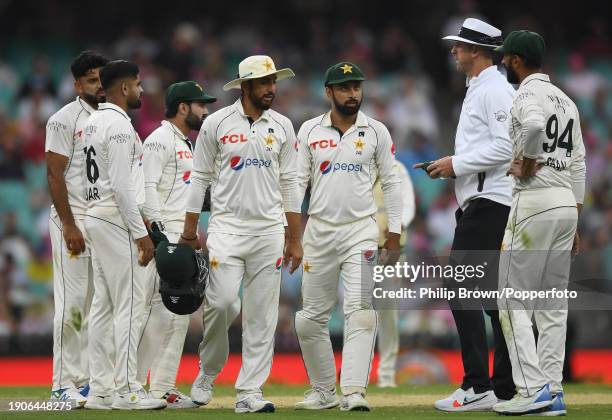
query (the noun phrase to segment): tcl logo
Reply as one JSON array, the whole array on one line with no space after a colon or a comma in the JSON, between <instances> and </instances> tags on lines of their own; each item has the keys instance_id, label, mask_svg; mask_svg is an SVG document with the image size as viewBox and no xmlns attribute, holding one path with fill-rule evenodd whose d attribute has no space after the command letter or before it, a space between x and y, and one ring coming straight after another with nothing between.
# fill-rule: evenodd
<instances>
[{"instance_id":1,"label":"tcl logo","mask_svg":"<svg viewBox=\"0 0 612 420\"><path fill-rule=\"evenodd\" d=\"M191 151L178 151L177 154L178 158L181 159L192 159L193 157Z\"/></svg>"},{"instance_id":2,"label":"tcl logo","mask_svg":"<svg viewBox=\"0 0 612 420\"><path fill-rule=\"evenodd\" d=\"M232 144L236 143L247 142L248 138L246 135L242 134L233 134L231 135L227 135L220 138L220 142L223 144L232 143Z\"/></svg>"},{"instance_id":3,"label":"tcl logo","mask_svg":"<svg viewBox=\"0 0 612 420\"><path fill-rule=\"evenodd\" d=\"M337 143L332 139L327 140L326 139L322 140L319 140L312 142L309 144L312 149L316 151L317 147L320 149L329 148L333 148L337 147Z\"/></svg>"}]
</instances>

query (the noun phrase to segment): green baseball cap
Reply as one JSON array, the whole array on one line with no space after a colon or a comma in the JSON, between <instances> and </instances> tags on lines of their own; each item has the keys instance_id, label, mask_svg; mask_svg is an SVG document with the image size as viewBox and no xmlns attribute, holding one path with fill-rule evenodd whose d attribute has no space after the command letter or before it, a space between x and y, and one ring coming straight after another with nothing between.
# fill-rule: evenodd
<instances>
[{"instance_id":1,"label":"green baseball cap","mask_svg":"<svg viewBox=\"0 0 612 420\"><path fill-rule=\"evenodd\" d=\"M169 86L166 92L165 101L167 109L175 109L180 102L200 101L206 103L216 102L217 98L206 94L198 83L194 81L186 81L175 83Z\"/></svg>"},{"instance_id":2,"label":"green baseball cap","mask_svg":"<svg viewBox=\"0 0 612 420\"><path fill-rule=\"evenodd\" d=\"M365 79L364 73L362 71L358 66L352 63L348 62L340 62L328 68L325 74L325 86L336 84L340 84L349 81L364 81Z\"/></svg>"},{"instance_id":3,"label":"green baseball cap","mask_svg":"<svg viewBox=\"0 0 612 420\"><path fill-rule=\"evenodd\" d=\"M541 63L544 57L546 48L545 42L542 36L535 32L524 30L512 31L505 39L502 45L496 48L495 51L504 54L515 54L537 63Z\"/></svg>"}]
</instances>

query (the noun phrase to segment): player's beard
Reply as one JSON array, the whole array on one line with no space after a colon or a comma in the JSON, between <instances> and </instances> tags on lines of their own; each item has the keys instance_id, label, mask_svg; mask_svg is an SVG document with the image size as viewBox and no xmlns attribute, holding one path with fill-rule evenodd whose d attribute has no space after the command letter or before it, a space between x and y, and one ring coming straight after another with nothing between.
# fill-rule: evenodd
<instances>
[{"instance_id":1,"label":"player's beard","mask_svg":"<svg viewBox=\"0 0 612 420\"><path fill-rule=\"evenodd\" d=\"M504 66L506 70L506 75L507 79L510 84L519 84L519 80L518 76L514 70L510 67Z\"/></svg>"},{"instance_id":2,"label":"player's beard","mask_svg":"<svg viewBox=\"0 0 612 420\"><path fill-rule=\"evenodd\" d=\"M268 93L261 97L257 97L251 92L249 92L249 99L257 108L262 110L266 110L270 109L275 98L275 94L273 93ZM266 96L270 98L268 102L264 102L264 97Z\"/></svg>"},{"instance_id":3,"label":"player's beard","mask_svg":"<svg viewBox=\"0 0 612 420\"><path fill-rule=\"evenodd\" d=\"M142 102L140 98L138 97L134 99L128 99L127 103L128 109L138 109L142 106Z\"/></svg>"},{"instance_id":4,"label":"player's beard","mask_svg":"<svg viewBox=\"0 0 612 420\"><path fill-rule=\"evenodd\" d=\"M353 100L348 101L341 103L334 97L333 99L335 108L343 115L347 116L351 116L355 114L359 111L361 105L361 101ZM350 102L354 103L354 105L345 105Z\"/></svg>"},{"instance_id":5,"label":"player's beard","mask_svg":"<svg viewBox=\"0 0 612 420\"><path fill-rule=\"evenodd\" d=\"M194 113L190 110L185 120L186 125L192 130L194 130L199 131L202 125L205 118L206 118L206 114L205 114L200 118Z\"/></svg>"},{"instance_id":6,"label":"player's beard","mask_svg":"<svg viewBox=\"0 0 612 420\"><path fill-rule=\"evenodd\" d=\"M103 103L107 100L106 99L105 95L92 94L85 92L83 92L82 97L88 104L92 105L92 106L96 104Z\"/></svg>"}]
</instances>

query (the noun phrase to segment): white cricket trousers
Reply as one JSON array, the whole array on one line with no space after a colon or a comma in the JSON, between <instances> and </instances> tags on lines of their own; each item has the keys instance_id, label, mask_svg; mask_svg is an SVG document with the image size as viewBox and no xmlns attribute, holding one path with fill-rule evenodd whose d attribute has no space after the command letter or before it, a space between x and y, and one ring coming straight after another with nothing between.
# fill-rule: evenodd
<instances>
[{"instance_id":1,"label":"white cricket trousers","mask_svg":"<svg viewBox=\"0 0 612 420\"><path fill-rule=\"evenodd\" d=\"M204 303L203 330L203 339L199 348L202 367L206 375L217 376L227 361L229 350L228 329L240 311L239 300L240 287L243 286L242 299L242 365L235 385L239 399L249 394L261 394L261 388L269 376L273 357L275 332L277 325L284 237L283 233L259 236L236 235L215 232L211 232L206 240L209 253L210 275Z\"/></svg>"},{"instance_id":2,"label":"white cricket trousers","mask_svg":"<svg viewBox=\"0 0 612 420\"><path fill-rule=\"evenodd\" d=\"M147 375L150 371L150 384L149 391L157 398L163 397L167 392L176 388L176 378L182 354L186 335L191 315L181 315L170 312L163 304L159 290L159 277L153 260L146 268L147 278L145 294L145 310L142 333L138 347L138 382L144 385L147 380ZM180 232L168 232L163 232L171 243L177 243L180 237Z\"/></svg>"},{"instance_id":3,"label":"white cricket trousers","mask_svg":"<svg viewBox=\"0 0 612 420\"><path fill-rule=\"evenodd\" d=\"M396 368L399 349L399 311L396 309L383 309L377 311L378 317L378 330L377 337L379 358L379 362L377 374L377 380L378 384L395 384L396 380Z\"/></svg>"},{"instance_id":4,"label":"white cricket trousers","mask_svg":"<svg viewBox=\"0 0 612 420\"><path fill-rule=\"evenodd\" d=\"M577 224L577 213L576 202L571 190L562 188L552 188L515 192L503 241L499 269L499 287L525 291L566 289L569 281L571 251ZM526 299L505 297L498 300L502 328L506 341L512 366L513 378L518 392L525 397L531 396L545 384L549 384L552 393L562 391L562 374L565 352L567 309L567 299ZM532 327L532 315L535 320L538 331L537 347Z\"/></svg>"},{"instance_id":5,"label":"white cricket trousers","mask_svg":"<svg viewBox=\"0 0 612 420\"><path fill-rule=\"evenodd\" d=\"M62 232L62 224L56 211L52 208L50 216L49 226L52 249L54 304L53 349L53 379L52 390L85 386L89 381L88 334L88 321L93 292L93 276L89 246L86 242L87 251L77 256L71 256L66 246ZM86 231L82 220L75 219L77 226L87 239Z\"/></svg>"},{"instance_id":6,"label":"white cricket trousers","mask_svg":"<svg viewBox=\"0 0 612 420\"><path fill-rule=\"evenodd\" d=\"M117 208L100 207L89 210L85 223L92 246L92 258L94 274L94 295L90 314L89 335L91 395L110 396L115 393L122 394L139 390L141 386L137 379L137 345L140 338L144 306L146 275L145 268L138 265L138 249ZM154 264L153 260L148 264Z\"/></svg>"},{"instance_id":7,"label":"white cricket trousers","mask_svg":"<svg viewBox=\"0 0 612 420\"><path fill-rule=\"evenodd\" d=\"M377 315L371 304L371 294L373 287L372 266L363 263L367 251L373 251L376 255L379 231L374 217L367 217L354 222L339 225L326 222L311 216L308 221L304 236L304 251L302 287L303 308L296 313L295 325L304 361L311 385L331 389L335 389L336 371L328 324L332 311L338 300L338 282L342 281L344 301L343 305L344 319L344 340L340 384L344 395L356 392L364 393L368 384L375 343L377 323Z\"/></svg>"}]
</instances>

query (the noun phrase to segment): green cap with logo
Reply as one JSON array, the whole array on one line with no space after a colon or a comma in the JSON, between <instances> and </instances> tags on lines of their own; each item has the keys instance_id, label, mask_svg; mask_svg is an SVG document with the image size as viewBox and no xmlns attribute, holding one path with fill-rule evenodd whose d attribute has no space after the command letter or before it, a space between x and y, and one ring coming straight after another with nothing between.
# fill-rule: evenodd
<instances>
[{"instance_id":1,"label":"green cap with logo","mask_svg":"<svg viewBox=\"0 0 612 420\"><path fill-rule=\"evenodd\" d=\"M541 63L545 55L546 47L543 37L537 33L526 30L512 31L505 39L502 45L496 48L495 51L504 54L515 54L537 63Z\"/></svg>"},{"instance_id":2,"label":"green cap with logo","mask_svg":"<svg viewBox=\"0 0 612 420\"><path fill-rule=\"evenodd\" d=\"M180 102L185 102L200 101L206 103L216 102L217 98L206 94L198 83L194 81L185 81L172 84L167 89L165 98L166 108L170 110L176 109L176 108Z\"/></svg>"},{"instance_id":3,"label":"green cap with logo","mask_svg":"<svg viewBox=\"0 0 612 420\"><path fill-rule=\"evenodd\" d=\"M325 74L325 86L343 83L349 81L364 81L365 79L364 73L362 71L358 66L352 63L348 62L340 62L328 68Z\"/></svg>"}]
</instances>

